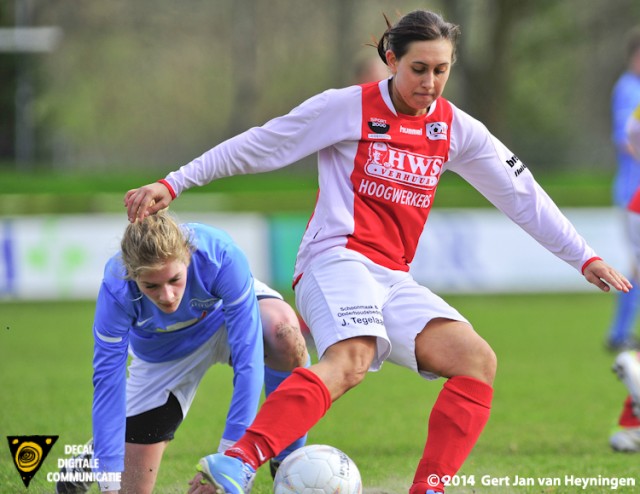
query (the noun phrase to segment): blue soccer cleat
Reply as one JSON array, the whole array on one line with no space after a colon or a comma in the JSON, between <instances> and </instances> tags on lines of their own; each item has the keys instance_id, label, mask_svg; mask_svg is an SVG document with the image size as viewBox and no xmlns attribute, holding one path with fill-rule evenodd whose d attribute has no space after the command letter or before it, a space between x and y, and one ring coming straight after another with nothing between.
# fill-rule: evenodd
<instances>
[{"instance_id":1,"label":"blue soccer cleat","mask_svg":"<svg viewBox=\"0 0 640 494\"><path fill-rule=\"evenodd\" d=\"M413 484L410 490L410 494L443 494L443 490L435 490L427 487L426 482L418 482Z\"/></svg>"},{"instance_id":2,"label":"blue soccer cleat","mask_svg":"<svg viewBox=\"0 0 640 494\"><path fill-rule=\"evenodd\" d=\"M202 473L206 480L216 488L218 494L249 494L255 478L256 472L251 466L234 457L227 456L221 453L217 453L201 458L196 468Z\"/></svg>"}]
</instances>

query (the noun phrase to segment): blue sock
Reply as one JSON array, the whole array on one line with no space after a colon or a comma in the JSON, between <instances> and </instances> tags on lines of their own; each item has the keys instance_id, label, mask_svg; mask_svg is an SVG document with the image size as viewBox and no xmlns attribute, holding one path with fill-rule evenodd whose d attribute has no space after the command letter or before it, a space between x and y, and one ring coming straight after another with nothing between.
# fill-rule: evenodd
<instances>
[{"instance_id":1,"label":"blue sock","mask_svg":"<svg viewBox=\"0 0 640 494\"><path fill-rule=\"evenodd\" d=\"M640 290L637 286L637 280L631 280L634 287L627 293L619 292L617 296L615 314L613 322L610 329L608 338L610 343L623 343L633 336L636 317L640 306Z\"/></svg>"},{"instance_id":2,"label":"blue sock","mask_svg":"<svg viewBox=\"0 0 640 494\"><path fill-rule=\"evenodd\" d=\"M267 396L277 388L281 382L291 375L291 371L277 371L265 365L265 375L264 379L265 385L265 395ZM279 461L281 461L293 451L305 445L307 438L307 433L304 436L295 441L274 458ZM310 367L310 359L309 357L304 367Z\"/></svg>"}]
</instances>

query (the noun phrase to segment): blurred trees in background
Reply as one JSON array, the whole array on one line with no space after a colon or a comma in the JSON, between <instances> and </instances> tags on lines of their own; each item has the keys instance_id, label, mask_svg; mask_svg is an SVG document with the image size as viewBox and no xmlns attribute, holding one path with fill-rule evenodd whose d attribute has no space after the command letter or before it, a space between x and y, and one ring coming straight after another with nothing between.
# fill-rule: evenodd
<instances>
[{"instance_id":1,"label":"blurred trees in background","mask_svg":"<svg viewBox=\"0 0 640 494\"><path fill-rule=\"evenodd\" d=\"M5 159L13 159L15 152L15 122L16 120L15 107L17 69L16 59L19 57L15 54L7 53L0 53L0 156L0 160ZM12 13L6 8L0 8L0 26L4 26L13 25L14 19Z\"/></svg>"},{"instance_id":2,"label":"blurred trees in background","mask_svg":"<svg viewBox=\"0 0 640 494\"><path fill-rule=\"evenodd\" d=\"M609 98L613 83L624 69L626 33L640 21L640 2L633 0L400 0L296 0L111 0L107 2L60 0L4 0L0 7L0 27L13 27L16 5L27 2L33 25L60 26L64 37L55 51L45 54L0 54L0 158L6 167L14 166L13 126L15 122L16 59L28 56L35 73L34 108L37 161L54 169L125 171L134 167L152 169L160 175L186 162L223 139L286 112L311 95L330 87L339 87L352 83L354 61L366 54L375 55L375 48L368 46L385 31L384 13L393 21L406 12L419 8L440 11L447 20L460 24L462 29L458 58L444 96L480 120L524 160L538 170L611 168L615 165L610 140Z\"/></svg>"}]
</instances>

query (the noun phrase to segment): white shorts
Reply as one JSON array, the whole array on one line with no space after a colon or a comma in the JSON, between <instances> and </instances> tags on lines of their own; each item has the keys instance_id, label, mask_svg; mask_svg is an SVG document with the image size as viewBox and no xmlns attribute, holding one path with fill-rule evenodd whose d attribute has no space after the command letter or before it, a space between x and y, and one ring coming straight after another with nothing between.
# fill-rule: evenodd
<instances>
[{"instance_id":1,"label":"white shorts","mask_svg":"<svg viewBox=\"0 0 640 494\"><path fill-rule=\"evenodd\" d=\"M419 371L415 353L415 339L431 319L440 317L469 323L459 312L424 286L419 285L408 272L397 271L379 266L355 251L339 248L320 255L309 264L295 288L296 304L313 337L320 358L328 347L340 341L357 336L377 336L377 352L369 370L376 371L387 360L417 372L427 379L438 378L436 374Z\"/></svg>"},{"instance_id":2,"label":"white shorts","mask_svg":"<svg viewBox=\"0 0 640 494\"><path fill-rule=\"evenodd\" d=\"M130 417L164 405L167 401L170 393L174 394L181 405L183 417L186 416L195 396L197 388L207 370L212 366L219 363L230 364L230 351L226 328L223 324L204 344L186 357L166 362L153 363L142 360L130 352L132 358L128 368L128 374L126 386L126 416ZM257 298L283 298L279 293L258 280L254 280L254 288Z\"/></svg>"},{"instance_id":3,"label":"white shorts","mask_svg":"<svg viewBox=\"0 0 640 494\"><path fill-rule=\"evenodd\" d=\"M264 283L254 278L254 289L256 297L259 300L263 298L277 298L283 300L283 298L281 294Z\"/></svg>"},{"instance_id":4,"label":"white shorts","mask_svg":"<svg viewBox=\"0 0 640 494\"><path fill-rule=\"evenodd\" d=\"M126 386L126 417L137 415L163 405L167 402L170 393L174 394L180 403L183 415L185 418L194 398L197 388L205 373L213 365L218 363L229 364L230 354L226 328L223 324L205 343L192 353L183 358L165 362L151 363L138 358L133 354L128 369L128 376Z\"/></svg>"}]
</instances>

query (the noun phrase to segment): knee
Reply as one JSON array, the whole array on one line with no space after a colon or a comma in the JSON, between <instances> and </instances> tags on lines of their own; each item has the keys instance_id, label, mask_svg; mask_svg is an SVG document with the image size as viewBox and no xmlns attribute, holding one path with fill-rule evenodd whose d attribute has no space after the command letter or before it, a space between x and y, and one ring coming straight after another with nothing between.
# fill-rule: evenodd
<instances>
[{"instance_id":1,"label":"knee","mask_svg":"<svg viewBox=\"0 0 640 494\"><path fill-rule=\"evenodd\" d=\"M489 384L492 384L495 378L497 370L497 357L494 351L488 343L484 342L483 347L478 351L474 365L473 372L477 375L473 376Z\"/></svg>"},{"instance_id":2,"label":"knee","mask_svg":"<svg viewBox=\"0 0 640 494\"><path fill-rule=\"evenodd\" d=\"M472 377L492 385L497 369L497 357L490 345L474 331L472 327L464 323L445 320L435 320L416 339L416 357L419 369L437 374L443 377L466 376Z\"/></svg>"},{"instance_id":3,"label":"knee","mask_svg":"<svg viewBox=\"0 0 640 494\"><path fill-rule=\"evenodd\" d=\"M277 370L288 371L300 366L304 366L308 359L306 345L296 314L288 304L278 299L266 299L271 303L261 305L261 313L265 351L265 364Z\"/></svg>"},{"instance_id":4,"label":"knee","mask_svg":"<svg viewBox=\"0 0 640 494\"><path fill-rule=\"evenodd\" d=\"M359 385L364 379L375 356L376 345L375 338L371 337L358 337L340 342L330 347L321 360L321 365L324 366L341 394Z\"/></svg>"},{"instance_id":5,"label":"knee","mask_svg":"<svg viewBox=\"0 0 640 494\"><path fill-rule=\"evenodd\" d=\"M360 366L356 363L347 369L343 369L342 377L342 381L344 385L345 391L353 388L359 385L364 379L369 369L369 365L362 363Z\"/></svg>"},{"instance_id":6,"label":"knee","mask_svg":"<svg viewBox=\"0 0 640 494\"><path fill-rule=\"evenodd\" d=\"M494 351L488 343L482 339L478 339L468 346L462 346L459 350L459 352L452 362L448 377L453 377L453 375L463 375L475 378L488 384L492 385L496 375L497 367L497 357Z\"/></svg>"},{"instance_id":7,"label":"knee","mask_svg":"<svg viewBox=\"0 0 640 494\"><path fill-rule=\"evenodd\" d=\"M292 370L297 367L303 366L307 363L308 357L305 341L298 325L284 321L273 324L269 329L269 337L265 331L265 363L271 367L280 370Z\"/></svg>"}]
</instances>

